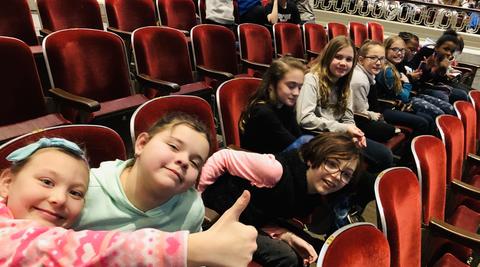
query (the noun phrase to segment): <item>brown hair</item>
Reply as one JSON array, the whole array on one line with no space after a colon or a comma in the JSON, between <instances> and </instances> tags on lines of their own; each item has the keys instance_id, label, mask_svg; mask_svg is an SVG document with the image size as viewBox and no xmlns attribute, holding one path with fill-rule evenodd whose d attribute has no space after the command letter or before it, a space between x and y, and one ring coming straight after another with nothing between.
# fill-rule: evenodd
<instances>
[{"instance_id":1,"label":"brown hair","mask_svg":"<svg viewBox=\"0 0 480 267\"><path fill-rule=\"evenodd\" d=\"M359 48L357 52L358 56L362 56L363 57L367 55L370 50L372 46L379 46L383 47L385 46L381 43L377 41L373 40L366 40L366 41L362 43L361 47Z\"/></svg>"},{"instance_id":2,"label":"brown hair","mask_svg":"<svg viewBox=\"0 0 480 267\"><path fill-rule=\"evenodd\" d=\"M318 92L320 96L320 103L322 107L327 107L332 88L334 88L336 83L339 91L338 104L334 107L336 114L343 114L347 108L347 103L350 93L349 87L353 71L357 61L355 48L351 40L344 36L338 36L328 42L327 46L323 50L321 54L315 59L310 72L314 74L319 78ZM338 52L343 49L351 47L354 53L353 58L352 70L348 74L341 78L335 83L333 81L333 75L330 71L329 66Z\"/></svg>"},{"instance_id":3,"label":"brown hair","mask_svg":"<svg viewBox=\"0 0 480 267\"><path fill-rule=\"evenodd\" d=\"M305 72L306 66L299 60L289 56L287 56L273 61L270 66L264 74L262 81L258 89L250 98L244 110L241 115L239 122L239 128L242 133L244 131L245 125L249 118L252 110L256 105L261 104L277 104L278 102L277 90L276 89L279 81L283 79L286 74L293 69L297 69Z\"/></svg>"},{"instance_id":4,"label":"brown hair","mask_svg":"<svg viewBox=\"0 0 480 267\"><path fill-rule=\"evenodd\" d=\"M155 135L168 129L171 129L181 125L185 125L198 132L204 135L207 140L210 148L212 145L212 138L210 132L207 127L198 117L182 112L171 112L160 118L147 132L147 133L151 139ZM127 167L133 166L135 162L135 157L130 163L129 163Z\"/></svg>"}]
</instances>

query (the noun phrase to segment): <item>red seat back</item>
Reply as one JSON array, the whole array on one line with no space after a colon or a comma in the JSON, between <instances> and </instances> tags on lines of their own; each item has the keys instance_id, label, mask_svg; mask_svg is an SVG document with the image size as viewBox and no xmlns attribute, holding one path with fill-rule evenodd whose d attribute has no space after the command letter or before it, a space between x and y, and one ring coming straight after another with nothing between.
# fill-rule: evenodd
<instances>
[{"instance_id":1,"label":"red seat back","mask_svg":"<svg viewBox=\"0 0 480 267\"><path fill-rule=\"evenodd\" d=\"M161 25L170 27L175 28L181 30L189 31L197 24L196 20L195 5L192 0L157 0L157 9L160 19Z\"/></svg>"},{"instance_id":2,"label":"red seat back","mask_svg":"<svg viewBox=\"0 0 480 267\"><path fill-rule=\"evenodd\" d=\"M445 216L446 175L446 154L445 147L440 139L430 135L416 136L412 142L412 150L415 160L417 168L417 172L421 187L422 199L423 223L428 224L431 219L435 218L440 220L444 220Z\"/></svg>"},{"instance_id":3,"label":"red seat back","mask_svg":"<svg viewBox=\"0 0 480 267\"><path fill-rule=\"evenodd\" d=\"M37 0L38 11L41 19L42 27L51 31L56 31L71 28L86 28L103 30L103 25L101 16L100 7L97 0Z\"/></svg>"},{"instance_id":4,"label":"red seat back","mask_svg":"<svg viewBox=\"0 0 480 267\"><path fill-rule=\"evenodd\" d=\"M235 37L232 31L222 25L202 24L194 27L191 32L191 36L195 57L195 64L200 65L213 70L227 72L233 74L238 74L238 66L235 42Z\"/></svg>"},{"instance_id":5,"label":"red seat back","mask_svg":"<svg viewBox=\"0 0 480 267\"><path fill-rule=\"evenodd\" d=\"M29 48L25 43L18 39L9 37L0 37L0 79L2 82L2 103L0 106L0 125L6 125L22 121L33 119L47 114L45 102L39 78L35 64L34 58Z\"/></svg>"},{"instance_id":6,"label":"red seat back","mask_svg":"<svg viewBox=\"0 0 480 267\"><path fill-rule=\"evenodd\" d=\"M105 7L109 26L121 30L130 32L138 28L146 26L156 26L155 8L154 4L152 0L105 0Z\"/></svg>"},{"instance_id":7,"label":"red seat back","mask_svg":"<svg viewBox=\"0 0 480 267\"><path fill-rule=\"evenodd\" d=\"M271 64L273 55L272 42L270 33L267 28L261 25L250 23L244 23L239 25L238 30L239 39L240 51L241 58L258 63Z\"/></svg>"},{"instance_id":8,"label":"red seat back","mask_svg":"<svg viewBox=\"0 0 480 267\"><path fill-rule=\"evenodd\" d=\"M138 74L146 74L153 78L176 83L180 85L191 83L194 81L189 55L187 39L183 33L175 29L167 27L162 27L153 26L137 29L132 35L134 55Z\"/></svg>"},{"instance_id":9,"label":"red seat back","mask_svg":"<svg viewBox=\"0 0 480 267\"><path fill-rule=\"evenodd\" d=\"M390 251L388 242L382 232L377 229L374 225L367 223L354 223L343 227L334 232L327 240L320 251L317 266L322 267L359 267L368 266L385 267L390 266Z\"/></svg>"},{"instance_id":10,"label":"red seat back","mask_svg":"<svg viewBox=\"0 0 480 267\"><path fill-rule=\"evenodd\" d=\"M470 99L475 108L476 112L477 124L476 122L477 127L476 129L477 137L476 135L477 140L480 140L480 121L479 123L480 117L480 91L476 90L471 90L469 93Z\"/></svg>"},{"instance_id":11,"label":"red seat back","mask_svg":"<svg viewBox=\"0 0 480 267\"><path fill-rule=\"evenodd\" d=\"M59 137L67 139L76 143L81 147L85 149L90 163L90 167L98 167L101 162L118 159L125 160L126 158L126 153L124 144L120 136L113 130L104 126L94 125L84 125L78 124L76 125L68 125L53 127L18 137L0 146L0 170L7 167L11 164L4 158L9 154L15 150L30 143L34 142L43 137Z\"/></svg>"},{"instance_id":12,"label":"red seat back","mask_svg":"<svg viewBox=\"0 0 480 267\"><path fill-rule=\"evenodd\" d=\"M392 257L391 266L395 267L408 266L421 266L421 208L420 187L416 176L410 169L403 167L394 167L386 170L380 173L375 183L375 193L377 206L381 223L381 228L388 240ZM398 185L401 180L401 186Z\"/></svg>"},{"instance_id":13,"label":"red seat back","mask_svg":"<svg viewBox=\"0 0 480 267\"><path fill-rule=\"evenodd\" d=\"M375 22L368 22L367 25L368 35L368 39L369 39L383 43L384 39L384 28L382 24Z\"/></svg>"},{"instance_id":14,"label":"red seat back","mask_svg":"<svg viewBox=\"0 0 480 267\"><path fill-rule=\"evenodd\" d=\"M27 0L3 0L0 4L0 36L8 36L18 38L26 43L30 46L34 46L39 44L35 31L33 20L31 15Z\"/></svg>"},{"instance_id":15,"label":"red seat back","mask_svg":"<svg viewBox=\"0 0 480 267\"><path fill-rule=\"evenodd\" d=\"M347 26L341 23L340 23L331 22L327 24L327 28L328 32L329 40L331 40L336 37L339 36L347 36L348 38L348 31Z\"/></svg>"},{"instance_id":16,"label":"red seat back","mask_svg":"<svg viewBox=\"0 0 480 267\"><path fill-rule=\"evenodd\" d=\"M304 41L306 49L319 54L327 44L328 42L328 36L324 28L321 24L311 23L306 23L303 25L304 37Z\"/></svg>"},{"instance_id":17,"label":"red seat back","mask_svg":"<svg viewBox=\"0 0 480 267\"><path fill-rule=\"evenodd\" d=\"M302 41L302 33L299 25L290 23L276 23L273 27L273 32L275 43L275 52L277 56L282 55L289 55L294 57L304 59L304 47Z\"/></svg>"},{"instance_id":18,"label":"red seat back","mask_svg":"<svg viewBox=\"0 0 480 267\"><path fill-rule=\"evenodd\" d=\"M354 43L355 47L360 48L364 41L368 39L367 35L367 27L365 24L357 22L349 22L349 29L350 37Z\"/></svg>"},{"instance_id":19,"label":"red seat back","mask_svg":"<svg viewBox=\"0 0 480 267\"><path fill-rule=\"evenodd\" d=\"M463 124L464 131L465 149L465 156L470 153L476 154L476 135L477 137L476 129L477 125L476 124L477 121L475 108L470 102L466 101L457 101L453 104L458 116L461 120Z\"/></svg>"},{"instance_id":20,"label":"red seat back","mask_svg":"<svg viewBox=\"0 0 480 267\"><path fill-rule=\"evenodd\" d=\"M441 137L446 149L447 159L447 182L450 183L453 178L458 179L462 179L462 172L464 156L464 132L463 125L460 119L454 116L450 115L441 115L436 118L436 125L439 130Z\"/></svg>"},{"instance_id":21,"label":"red seat back","mask_svg":"<svg viewBox=\"0 0 480 267\"><path fill-rule=\"evenodd\" d=\"M232 144L240 147L240 138L238 125L241 114L244 109L245 108L250 97L258 88L262 80L255 78L246 78L238 78L227 81L220 85L217 91L217 105L220 117L222 131L225 141L225 145L230 145Z\"/></svg>"}]
</instances>

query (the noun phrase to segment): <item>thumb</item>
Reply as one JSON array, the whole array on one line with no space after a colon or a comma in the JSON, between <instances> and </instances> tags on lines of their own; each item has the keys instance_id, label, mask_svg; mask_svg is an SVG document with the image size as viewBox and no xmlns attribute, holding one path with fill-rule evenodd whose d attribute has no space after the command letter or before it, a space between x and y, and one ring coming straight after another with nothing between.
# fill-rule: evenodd
<instances>
[{"instance_id":1,"label":"thumb","mask_svg":"<svg viewBox=\"0 0 480 267\"><path fill-rule=\"evenodd\" d=\"M238 221L239 218L241 214L245 209L248 205L251 197L250 192L246 190L244 190L242 194L230 208L226 211L222 217L224 217L224 220L233 220Z\"/></svg>"}]
</instances>

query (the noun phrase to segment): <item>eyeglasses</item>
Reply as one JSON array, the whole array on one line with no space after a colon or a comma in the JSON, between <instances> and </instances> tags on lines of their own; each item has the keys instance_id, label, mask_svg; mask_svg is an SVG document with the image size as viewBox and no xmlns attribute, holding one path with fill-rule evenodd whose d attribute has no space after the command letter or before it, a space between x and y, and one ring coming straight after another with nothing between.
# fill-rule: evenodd
<instances>
[{"instance_id":1,"label":"eyeglasses","mask_svg":"<svg viewBox=\"0 0 480 267\"><path fill-rule=\"evenodd\" d=\"M406 48L405 50L405 48L391 47L393 48L388 48L391 50L396 53L401 52L401 53L405 53Z\"/></svg>"},{"instance_id":2,"label":"eyeglasses","mask_svg":"<svg viewBox=\"0 0 480 267\"><path fill-rule=\"evenodd\" d=\"M325 171L332 175L340 172L340 181L344 184L348 184L351 180L353 177L353 171L349 170L341 170L339 166L338 162L332 159L326 159L324 163L323 164Z\"/></svg>"},{"instance_id":3,"label":"eyeglasses","mask_svg":"<svg viewBox=\"0 0 480 267\"><path fill-rule=\"evenodd\" d=\"M382 63L385 62L386 58L385 57L371 56L365 56L363 57L373 61L375 63L379 61Z\"/></svg>"}]
</instances>

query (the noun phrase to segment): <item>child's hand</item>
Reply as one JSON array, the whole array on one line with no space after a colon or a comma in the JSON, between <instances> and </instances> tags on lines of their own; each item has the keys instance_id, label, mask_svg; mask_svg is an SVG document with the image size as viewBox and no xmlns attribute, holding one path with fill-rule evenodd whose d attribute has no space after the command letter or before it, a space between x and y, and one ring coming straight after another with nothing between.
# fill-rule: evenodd
<instances>
[{"instance_id":1,"label":"child's hand","mask_svg":"<svg viewBox=\"0 0 480 267\"><path fill-rule=\"evenodd\" d=\"M373 112L369 112L368 114L371 120L376 121L377 121L382 118L382 114L381 113Z\"/></svg>"},{"instance_id":2,"label":"child's hand","mask_svg":"<svg viewBox=\"0 0 480 267\"><path fill-rule=\"evenodd\" d=\"M422 73L423 73L421 69L416 69L418 70L415 70L410 73L410 78L411 76L412 80L416 81L420 79L422 75Z\"/></svg>"},{"instance_id":3,"label":"child's hand","mask_svg":"<svg viewBox=\"0 0 480 267\"><path fill-rule=\"evenodd\" d=\"M188 243L187 266L223 266L227 267L232 266L247 266L251 260L253 253L257 247L256 242L257 232L254 227L245 225L238 221L239 217L250 201L250 192L244 191L231 208L226 211L211 228L204 232L197 233L189 235Z\"/></svg>"},{"instance_id":4,"label":"child's hand","mask_svg":"<svg viewBox=\"0 0 480 267\"><path fill-rule=\"evenodd\" d=\"M284 241L296 251L300 256L303 260L304 266L308 266L312 263L315 262L318 256L313 246L301 238L294 234L290 232L286 232L280 236L280 239Z\"/></svg>"},{"instance_id":5,"label":"child's hand","mask_svg":"<svg viewBox=\"0 0 480 267\"><path fill-rule=\"evenodd\" d=\"M352 135L354 142L361 148L363 148L367 146L366 143L366 138L364 135L363 131L362 131L357 127L353 124L352 124L348 126L347 131L350 135Z\"/></svg>"},{"instance_id":6,"label":"child's hand","mask_svg":"<svg viewBox=\"0 0 480 267\"><path fill-rule=\"evenodd\" d=\"M404 73L400 73L400 80L404 83L409 83L409 79L408 78Z\"/></svg>"}]
</instances>

